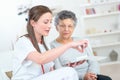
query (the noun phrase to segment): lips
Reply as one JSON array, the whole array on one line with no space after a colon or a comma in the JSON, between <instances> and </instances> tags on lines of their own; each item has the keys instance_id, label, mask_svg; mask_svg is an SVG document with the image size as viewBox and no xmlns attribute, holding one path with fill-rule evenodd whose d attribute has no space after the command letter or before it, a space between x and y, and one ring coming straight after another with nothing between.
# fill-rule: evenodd
<instances>
[{"instance_id":1,"label":"lips","mask_svg":"<svg viewBox=\"0 0 120 80\"><path fill-rule=\"evenodd\" d=\"M65 35L69 35L71 33L62 33Z\"/></svg>"},{"instance_id":2,"label":"lips","mask_svg":"<svg viewBox=\"0 0 120 80\"><path fill-rule=\"evenodd\" d=\"M63 32L63 34L69 34L69 32Z\"/></svg>"},{"instance_id":3,"label":"lips","mask_svg":"<svg viewBox=\"0 0 120 80\"><path fill-rule=\"evenodd\" d=\"M48 33L49 33L50 30L44 30Z\"/></svg>"}]
</instances>

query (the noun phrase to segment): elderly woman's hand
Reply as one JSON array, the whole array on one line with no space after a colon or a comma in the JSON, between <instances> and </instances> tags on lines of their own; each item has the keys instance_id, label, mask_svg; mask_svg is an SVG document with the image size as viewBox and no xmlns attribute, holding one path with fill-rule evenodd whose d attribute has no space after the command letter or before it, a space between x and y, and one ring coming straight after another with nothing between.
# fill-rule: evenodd
<instances>
[{"instance_id":1,"label":"elderly woman's hand","mask_svg":"<svg viewBox=\"0 0 120 80\"><path fill-rule=\"evenodd\" d=\"M88 73L85 74L84 79L85 80L97 80L97 75L93 73L88 72Z\"/></svg>"}]
</instances>

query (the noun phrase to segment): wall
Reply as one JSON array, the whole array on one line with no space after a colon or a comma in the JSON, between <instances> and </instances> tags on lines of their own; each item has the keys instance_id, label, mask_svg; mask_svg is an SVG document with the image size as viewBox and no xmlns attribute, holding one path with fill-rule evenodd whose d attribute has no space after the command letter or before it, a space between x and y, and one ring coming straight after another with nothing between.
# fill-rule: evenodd
<instances>
[{"instance_id":1,"label":"wall","mask_svg":"<svg viewBox=\"0 0 120 80\"><path fill-rule=\"evenodd\" d=\"M21 15L21 17L17 15L17 6L19 2L16 0L8 1L10 0L5 0L1 2L0 5L0 11L1 9L0 16L0 39L1 37L0 42L0 51L4 51L11 50L12 48L12 46L11 46L17 36L17 35L19 32L20 29L21 31L21 26L24 26L25 21L23 19Z\"/></svg>"}]
</instances>

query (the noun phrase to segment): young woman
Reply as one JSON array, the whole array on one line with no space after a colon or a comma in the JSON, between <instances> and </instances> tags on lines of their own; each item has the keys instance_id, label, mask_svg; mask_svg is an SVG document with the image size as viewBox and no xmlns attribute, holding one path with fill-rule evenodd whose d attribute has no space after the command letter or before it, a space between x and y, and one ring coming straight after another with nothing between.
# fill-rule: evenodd
<instances>
[{"instance_id":1,"label":"young woman","mask_svg":"<svg viewBox=\"0 0 120 80\"><path fill-rule=\"evenodd\" d=\"M42 5L37 5L39 6L35 6L30 9L28 17L27 28L28 34L24 35L17 40L14 46L14 49L15 53L13 59L13 73L12 80L78 80L78 76L76 72L73 68L68 67L59 69L60 70L54 70L53 72L53 67L54 65L53 60L54 60L62 54L68 49L71 48L75 48L80 51L82 51L82 48L77 47L81 45L82 45L88 42L84 41L77 41L71 42L69 43L56 48L49 50L49 46L50 45L46 44L45 45L44 36L47 36L50 30L51 26L52 18L52 14L51 10L47 7Z\"/></svg>"},{"instance_id":2,"label":"young woman","mask_svg":"<svg viewBox=\"0 0 120 80\"><path fill-rule=\"evenodd\" d=\"M59 58L55 60L55 67L58 68L65 66L67 66L75 68L78 73L79 77L79 80L111 80L108 76L100 75L99 72L99 68L98 64L95 60L91 59L93 58L93 53L91 48L89 44L90 43L87 43L87 47L85 44L86 48L82 51L84 52L80 52L76 49L71 48L64 52L64 54L62 54ZM77 40L77 38L71 37L76 25L77 21L76 15L72 12L70 11L64 10L60 12L56 15L54 23L59 34L59 35L55 40L51 42L51 47L53 48L67 44ZM81 57L85 57L86 56L91 57L91 58L87 60L85 59L81 60L77 60ZM85 41L85 40L81 38L81 40ZM78 61L75 61L76 60Z\"/></svg>"}]
</instances>

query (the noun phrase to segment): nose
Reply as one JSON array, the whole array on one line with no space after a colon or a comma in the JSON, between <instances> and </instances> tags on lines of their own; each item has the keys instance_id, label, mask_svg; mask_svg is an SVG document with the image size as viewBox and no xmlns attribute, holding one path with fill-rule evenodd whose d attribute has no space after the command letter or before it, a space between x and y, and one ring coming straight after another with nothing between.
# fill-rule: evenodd
<instances>
[{"instance_id":1,"label":"nose","mask_svg":"<svg viewBox=\"0 0 120 80\"><path fill-rule=\"evenodd\" d=\"M48 28L51 28L52 24L50 24L52 23L48 24Z\"/></svg>"},{"instance_id":2,"label":"nose","mask_svg":"<svg viewBox=\"0 0 120 80\"><path fill-rule=\"evenodd\" d=\"M67 32L69 30L68 26L66 26L65 29Z\"/></svg>"},{"instance_id":3,"label":"nose","mask_svg":"<svg viewBox=\"0 0 120 80\"><path fill-rule=\"evenodd\" d=\"M51 25L48 25L48 28L51 28Z\"/></svg>"}]
</instances>

